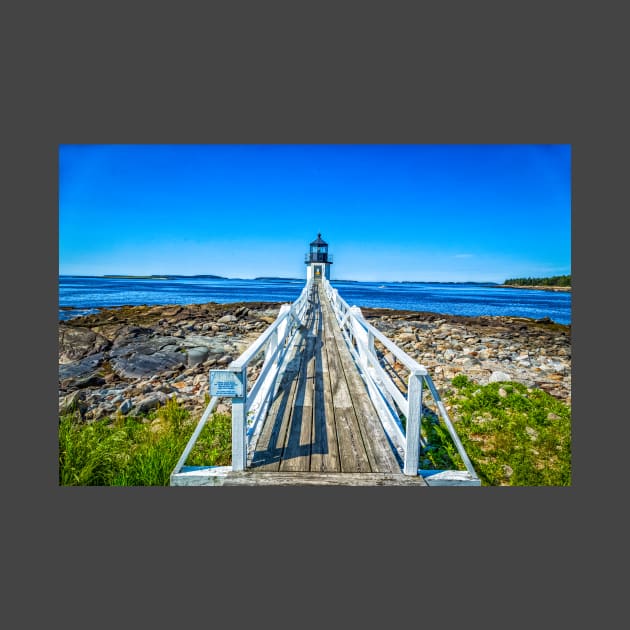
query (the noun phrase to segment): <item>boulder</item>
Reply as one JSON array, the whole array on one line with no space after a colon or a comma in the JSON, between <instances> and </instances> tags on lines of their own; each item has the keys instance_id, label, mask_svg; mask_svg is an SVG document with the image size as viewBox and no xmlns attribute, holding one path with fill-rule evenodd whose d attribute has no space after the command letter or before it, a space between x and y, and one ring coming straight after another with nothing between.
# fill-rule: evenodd
<instances>
[{"instance_id":1,"label":"boulder","mask_svg":"<svg viewBox=\"0 0 630 630\"><path fill-rule=\"evenodd\" d=\"M105 384L106 383L105 379L95 374L92 374L76 380L72 385L78 389L81 389L89 387L97 387Z\"/></svg>"},{"instance_id":2,"label":"boulder","mask_svg":"<svg viewBox=\"0 0 630 630\"><path fill-rule=\"evenodd\" d=\"M59 403L59 415L63 415L74 412L76 409L81 414L86 410L87 406L85 399L85 393L80 390L76 390L61 399Z\"/></svg>"},{"instance_id":3,"label":"boulder","mask_svg":"<svg viewBox=\"0 0 630 630\"><path fill-rule=\"evenodd\" d=\"M204 362L209 356L209 351L207 347L197 347L188 349L187 354L187 365L190 367L195 366L199 364Z\"/></svg>"},{"instance_id":4,"label":"boulder","mask_svg":"<svg viewBox=\"0 0 630 630\"><path fill-rule=\"evenodd\" d=\"M146 413L167 402L168 398L163 392L155 392L142 398L134 405L134 410L139 414Z\"/></svg>"},{"instance_id":5,"label":"boulder","mask_svg":"<svg viewBox=\"0 0 630 630\"><path fill-rule=\"evenodd\" d=\"M63 381L67 379L74 379L87 377L95 372L102 363L104 358L103 352L99 352L68 364L59 364L58 371L59 380Z\"/></svg>"},{"instance_id":6,"label":"boulder","mask_svg":"<svg viewBox=\"0 0 630 630\"><path fill-rule=\"evenodd\" d=\"M233 315L229 314L222 317L217 320L218 323L229 323L237 321L238 318Z\"/></svg>"},{"instance_id":7,"label":"boulder","mask_svg":"<svg viewBox=\"0 0 630 630\"><path fill-rule=\"evenodd\" d=\"M93 354L101 352L107 349L111 346L111 342L102 335L94 332L87 328L70 326L61 324L59 327L58 337L59 349L59 363L69 363Z\"/></svg>"},{"instance_id":8,"label":"boulder","mask_svg":"<svg viewBox=\"0 0 630 630\"><path fill-rule=\"evenodd\" d=\"M513 380L511 376L505 372L499 371L493 371L488 379L490 383L494 382L498 382L509 381Z\"/></svg>"},{"instance_id":9,"label":"boulder","mask_svg":"<svg viewBox=\"0 0 630 630\"><path fill-rule=\"evenodd\" d=\"M149 355L141 354L136 354L126 357L116 357L111 360L112 368L117 375L122 378L139 378L174 369L179 368L184 366L185 355L181 353L177 352L168 353L160 351Z\"/></svg>"},{"instance_id":10,"label":"boulder","mask_svg":"<svg viewBox=\"0 0 630 630\"><path fill-rule=\"evenodd\" d=\"M147 337L154 333L153 329L139 326L126 325L122 327L113 341L112 346L114 348L130 344L133 341L143 337Z\"/></svg>"}]
</instances>

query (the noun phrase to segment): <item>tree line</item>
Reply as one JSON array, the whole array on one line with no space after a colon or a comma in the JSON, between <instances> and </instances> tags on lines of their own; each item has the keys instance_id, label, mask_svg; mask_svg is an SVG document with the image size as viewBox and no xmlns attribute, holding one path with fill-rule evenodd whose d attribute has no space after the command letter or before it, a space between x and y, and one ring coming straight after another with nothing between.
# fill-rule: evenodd
<instances>
[{"instance_id":1,"label":"tree line","mask_svg":"<svg viewBox=\"0 0 630 630\"><path fill-rule=\"evenodd\" d=\"M562 275L558 276L555 276L543 278L533 278L529 277L525 278L514 278L505 280L504 284L524 286L571 286L571 275Z\"/></svg>"}]
</instances>

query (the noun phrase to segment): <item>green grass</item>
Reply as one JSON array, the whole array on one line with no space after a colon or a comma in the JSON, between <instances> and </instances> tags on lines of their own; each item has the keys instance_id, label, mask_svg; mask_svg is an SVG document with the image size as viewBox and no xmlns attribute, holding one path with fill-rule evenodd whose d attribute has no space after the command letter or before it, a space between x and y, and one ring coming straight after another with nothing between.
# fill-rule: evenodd
<instances>
[{"instance_id":1,"label":"green grass","mask_svg":"<svg viewBox=\"0 0 630 630\"><path fill-rule=\"evenodd\" d=\"M459 438L484 486L566 486L571 484L571 408L541 390L529 390L519 383L492 383L481 387L460 374L452 380L452 388L443 398L451 407L450 414ZM59 418L59 484L85 486L168 486L170 476L198 422L173 399L166 405L143 417L119 416L86 424L71 414ZM214 413L202 431L186 462L190 465L229 465L231 461L231 416ZM429 445L422 451L419 466L424 469L466 469L445 426L427 414L423 418L423 433Z\"/></svg>"},{"instance_id":2,"label":"green grass","mask_svg":"<svg viewBox=\"0 0 630 630\"><path fill-rule=\"evenodd\" d=\"M542 486L566 486L571 484L571 408L540 389L530 389L515 382L493 383L483 386L470 381L462 374L452 380L453 389L447 395L446 400L452 407L451 418L455 420L454 427L483 485ZM445 427L423 418L423 429L431 446L423 451L420 462L420 468L453 469L464 469L463 463Z\"/></svg>"},{"instance_id":3,"label":"green grass","mask_svg":"<svg viewBox=\"0 0 630 630\"><path fill-rule=\"evenodd\" d=\"M196 426L197 420L190 417L190 413L172 399L156 411L141 417L123 416L107 418L87 424L82 422L72 413L59 418L59 485L67 486L168 486L172 472ZM231 461L231 419L230 415L214 413L208 421L186 461L190 465L229 465Z\"/></svg>"}]
</instances>

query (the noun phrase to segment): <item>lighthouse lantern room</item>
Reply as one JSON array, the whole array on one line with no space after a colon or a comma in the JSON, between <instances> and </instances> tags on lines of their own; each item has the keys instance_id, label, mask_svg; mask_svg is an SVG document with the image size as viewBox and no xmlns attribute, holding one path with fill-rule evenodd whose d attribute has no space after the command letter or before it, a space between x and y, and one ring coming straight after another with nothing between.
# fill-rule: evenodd
<instances>
[{"instance_id":1,"label":"lighthouse lantern room","mask_svg":"<svg viewBox=\"0 0 630 630\"><path fill-rule=\"evenodd\" d=\"M305 263L307 266L307 280L318 280L324 277L330 281L330 265L333 263L332 256L328 254L328 245L321 237L321 233L318 232L317 239L310 243L310 251L306 254Z\"/></svg>"}]
</instances>

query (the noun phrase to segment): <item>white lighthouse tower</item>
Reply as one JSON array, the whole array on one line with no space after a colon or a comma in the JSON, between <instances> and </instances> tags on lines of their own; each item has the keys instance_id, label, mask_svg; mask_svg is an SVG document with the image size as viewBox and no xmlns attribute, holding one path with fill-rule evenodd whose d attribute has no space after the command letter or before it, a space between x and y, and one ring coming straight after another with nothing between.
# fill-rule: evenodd
<instances>
[{"instance_id":1,"label":"white lighthouse tower","mask_svg":"<svg viewBox=\"0 0 630 630\"><path fill-rule=\"evenodd\" d=\"M316 281L324 277L330 281L330 266L333 262L332 257L328 253L328 245L321 237L321 233L318 232L317 239L310 243L310 251L306 254L305 263L307 266L307 281L312 279Z\"/></svg>"}]
</instances>

